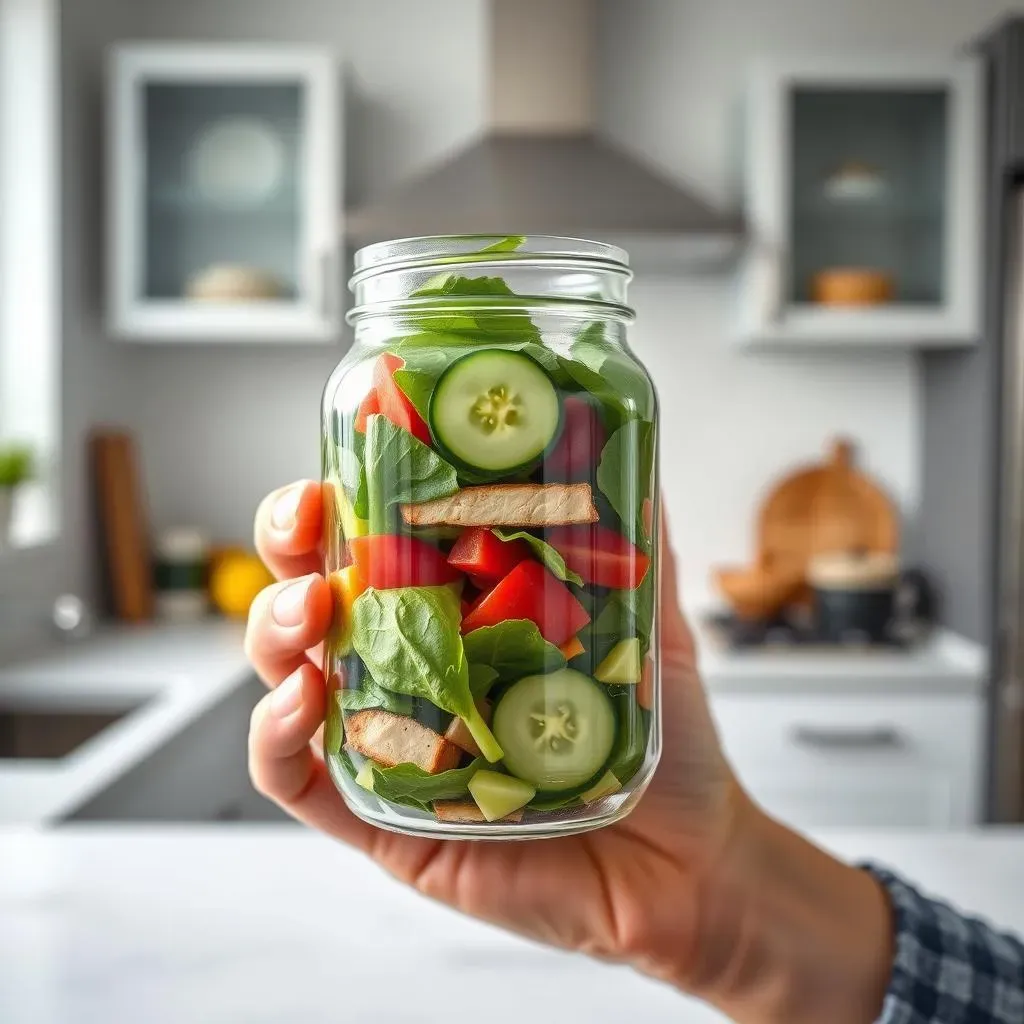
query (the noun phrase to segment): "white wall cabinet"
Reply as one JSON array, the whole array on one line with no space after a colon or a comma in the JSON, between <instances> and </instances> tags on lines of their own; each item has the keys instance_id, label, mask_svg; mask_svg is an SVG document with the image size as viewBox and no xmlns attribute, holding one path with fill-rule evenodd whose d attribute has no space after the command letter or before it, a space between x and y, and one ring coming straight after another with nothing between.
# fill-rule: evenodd
<instances>
[{"instance_id":1,"label":"white wall cabinet","mask_svg":"<svg viewBox=\"0 0 1024 1024\"><path fill-rule=\"evenodd\" d=\"M984 733L984 701L979 695L861 696L741 695L713 695L712 708L726 752L747 789L770 813L799 828L862 827L958 828L976 824L982 819L982 757Z\"/></svg>"},{"instance_id":2,"label":"white wall cabinet","mask_svg":"<svg viewBox=\"0 0 1024 1024\"><path fill-rule=\"evenodd\" d=\"M341 209L341 151L339 77L334 61L324 52L303 48L139 45L116 47L110 67L108 207L108 315L111 332L118 338L142 342L232 341L325 342L339 337L342 310Z\"/></svg>"},{"instance_id":3,"label":"white wall cabinet","mask_svg":"<svg viewBox=\"0 0 1024 1024\"><path fill-rule=\"evenodd\" d=\"M956 347L976 343L980 332L980 276L982 225L983 102L980 66L973 60L842 58L834 60L779 61L761 65L753 76L747 106L745 169L749 242L741 274L739 338L748 345L811 345L864 344ZM883 274L890 292L878 291L872 304L830 304L819 292L820 273L853 268Z\"/></svg>"}]
</instances>

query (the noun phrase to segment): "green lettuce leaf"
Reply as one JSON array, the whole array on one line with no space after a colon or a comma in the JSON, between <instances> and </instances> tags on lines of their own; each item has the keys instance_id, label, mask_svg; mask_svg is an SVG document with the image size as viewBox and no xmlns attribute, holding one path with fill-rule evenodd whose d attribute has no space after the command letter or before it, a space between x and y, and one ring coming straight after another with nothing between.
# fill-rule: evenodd
<instances>
[{"instance_id":1,"label":"green lettuce leaf","mask_svg":"<svg viewBox=\"0 0 1024 1024\"><path fill-rule=\"evenodd\" d=\"M407 716L412 713L412 700L409 696L393 692L379 685L367 675L358 689L342 689L335 692L339 704L346 711L352 712L375 709L383 709L396 714Z\"/></svg>"},{"instance_id":2,"label":"green lettuce leaf","mask_svg":"<svg viewBox=\"0 0 1024 1024\"><path fill-rule=\"evenodd\" d=\"M367 515L372 533L390 533L390 506L400 503L416 503L449 496L459 489L457 473L453 467L407 431L395 426L384 415L374 414L367 419L366 457Z\"/></svg>"},{"instance_id":3,"label":"green lettuce leaf","mask_svg":"<svg viewBox=\"0 0 1024 1024\"><path fill-rule=\"evenodd\" d=\"M637 703L634 686L628 692L612 697L618 721L618 729L615 741L607 763L601 774L610 770L624 787L630 781L640 768L646 754L650 736L650 727L649 716Z\"/></svg>"},{"instance_id":4,"label":"green lettuce leaf","mask_svg":"<svg viewBox=\"0 0 1024 1024\"><path fill-rule=\"evenodd\" d=\"M490 253L512 252L521 248L526 243L526 236L509 236L491 245L479 250L478 254L482 255Z\"/></svg>"},{"instance_id":5,"label":"green lettuce leaf","mask_svg":"<svg viewBox=\"0 0 1024 1024\"><path fill-rule=\"evenodd\" d=\"M655 609L654 605L655 587L653 570L648 572L637 590L616 590L611 592L600 613L587 630L592 640L590 647L596 666L619 640L635 636L640 639L642 652L646 654L650 647L654 624Z\"/></svg>"},{"instance_id":6,"label":"green lettuce leaf","mask_svg":"<svg viewBox=\"0 0 1024 1024\"><path fill-rule=\"evenodd\" d=\"M643 522L642 509L644 500L651 497L655 450L655 430L652 423L629 421L613 433L603 449L596 476L598 487L605 496L620 520L625 535L634 543L649 549L650 541Z\"/></svg>"},{"instance_id":7,"label":"green lettuce leaf","mask_svg":"<svg viewBox=\"0 0 1024 1024\"><path fill-rule=\"evenodd\" d=\"M511 542L517 540L522 540L528 544L538 559L560 580L573 583L579 586L583 586L583 580L579 575L568 569L563 558L553 546L525 531L516 531L500 528L493 528L492 533L504 542Z\"/></svg>"},{"instance_id":8,"label":"green lettuce leaf","mask_svg":"<svg viewBox=\"0 0 1024 1024\"><path fill-rule=\"evenodd\" d=\"M480 699L486 697L499 677L498 672L489 665L469 663L469 686L474 699Z\"/></svg>"},{"instance_id":9,"label":"green lettuce leaf","mask_svg":"<svg viewBox=\"0 0 1024 1024\"><path fill-rule=\"evenodd\" d=\"M467 659L473 664L482 664L491 667L502 681L513 681L526 676L553 671L565 667L565 658L557 647L544 640L537 626L530 620L510 620L492 626L482 627L467 634L463 640Z\"/></svg>"},{"instance_id":10,"label":"green lettuce leaf","mask_svg":"<svg viewBox=\"0 0 1024 1024\"><path fill-rule=\"evenodd\" d=\"M331 695L325 722L323 738L323 746L325 754L332 754L336 755L340 752L344 738L344 727L339 698L340 691L335 690Z\"/></svg>"},{"instance_id":11,"label":"green lettuce leaf","mask_svg":"<svg viewBox=\"0 0 1024 1024\"><path fill-rule=\"evenodd\" d=\"M346 496L352 508L354 515L362 519L367 518L368 514L367 481L362 462L356 454L346 448L341 447L337 449L339 478Z\"/></svg>"},{"instance_id":12,"label":"green lettuce leaf","mask_svg":"<svg viewBox=\"0 0 1024 1024\"><path fill-rule=\"evenodd\" d=\"M571 359L561 359L563 372L576 386L592 394L600 403L605 424L611 432L618 429L625 423L635 419L653 423L656 406L655 392L644 371L625 353L606 341L606 324L596 321L582 331L571 347Z\"/></svg>"},{"instance_id":13,"label":"green lettuce leaf","mask_svg":"<svg viewBox=\"0 0 1024 1024\"><path fill-rule=\"evenodd\" d=\"M407 805L429 812L431 802L437 800L457 799L468 794L468 784L477 771L486 766L484 759L477 759L465 767L431 775L414 764L402 764L389 768L372 765L373 793L384 800Z\"/></svg>"},{"instance_id":14,"label":"green lettuce leaf","mask_svg":"<svg viewBox=\"0 0 1024 1024\"><path fill-rule=\"evenodd\" d=\"M426 370L404 368L395 371L393 375L394 381L414 406L421 417L426 421L428 416L429 403L438 377Z\"/></svg>"},{"instance_id":15,"label":"green lettuce leaf","mask_svg":"<svg viewBox=\"0 0 1024 1024\"><path fill-rule=\"evenodd\" d=\"M461 613L459 598L450 588L409 587L389 590L368 589L354 601L352 644L374 679L391 691L425 699L441 709L458 716L464 721L480 749L490 761L500 760L503 752L475 706L469 683L469 669L460 633Z\"/></svg>"}]
</instances>

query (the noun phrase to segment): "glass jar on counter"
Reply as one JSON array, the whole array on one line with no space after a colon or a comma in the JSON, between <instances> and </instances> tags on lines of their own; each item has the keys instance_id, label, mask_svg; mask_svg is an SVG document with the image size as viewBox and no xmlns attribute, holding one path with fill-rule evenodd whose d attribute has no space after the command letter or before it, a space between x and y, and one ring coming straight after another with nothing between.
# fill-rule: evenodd
<instances>
[{"instance_id":1,"label":"glass jar on counter","mask_svg":"<svg viewBox=\"0 0 1024 1024\"><path fill-rule=\"evenodd\" d=\"M323 748L331 776L351 809L368 822L407 833L456 838L528 839L580 832L616 822L632 810L651 777L660 753L657 643L657 401L650 379L627 345L628 254L613 245L567 238L448 236L374 244L357 253L353 281L355 343L327 382L322 413L325 572L335 597L336 618L324 654L329 691Z\"/></svg>"}]
</instances>

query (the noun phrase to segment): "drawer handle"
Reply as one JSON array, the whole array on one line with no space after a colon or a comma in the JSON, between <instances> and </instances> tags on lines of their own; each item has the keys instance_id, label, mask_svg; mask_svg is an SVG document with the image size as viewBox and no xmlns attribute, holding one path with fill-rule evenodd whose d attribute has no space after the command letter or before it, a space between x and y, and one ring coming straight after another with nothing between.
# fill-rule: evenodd
<instances>
[{"instance_id":1,"label":"drawer handle","mask_svg":"<svg viewBox=\"0 0 1024 1024\"><path fill-rule=\"evenodd\" d=\"M839 750L871 750L896 749L903 746L903 738L898 730L892 727L856 728L828 728L809 726L795 726L791 733L792 741L799 745L816 749Z\"/></svg>"}]
</instances>

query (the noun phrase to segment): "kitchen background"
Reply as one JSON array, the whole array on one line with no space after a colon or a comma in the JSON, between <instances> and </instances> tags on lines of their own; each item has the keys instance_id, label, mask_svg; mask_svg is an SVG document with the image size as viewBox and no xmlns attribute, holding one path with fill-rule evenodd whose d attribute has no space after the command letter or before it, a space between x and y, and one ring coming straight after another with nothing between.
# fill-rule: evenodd
<instances>
[{"instance_id":1,"label":"kitchen background","mask_svg":"<svg viewBox=\"0 0 1024 1024\"><path fill-rule=\"evenodd\" d=\"M742 344L741 313L751 300L736 258L693 267L641 263L629 296L639 315L631 340L662 393L663 479L689 607L702 610L722 599L711 584L714 567L752 561L756 508L772 482L802 463L819 461L835 436L855 442L858 465L890 494L903 520L902 560L929 569L942 596L942 631L917 654L782 654L740 659L708 648L704 666L729 749L756 748L742 774L777 765L763 798L807 822L962 824L983 819L992 757L986 722L987 647L994 629L989 558L992 455L980 424L988 410L956 401L987 381L991 362L968 351L924 352L915 339L867 334L847 343ZM486 124L489 63L488 5L480 0L291 0L286 7L275 0L75 0L60 5L62 360L61 529L54 544L0 557L0 654L20 655L43 640L48 610L58 592L96 595L95 520L89 498L86 435L96 424L123 426L136 438L152 533L192 523L219 542L248 544L254 508L264 493L297 477L318 475L319 393L344 344L128 344L108 330L106 295L107 215L120 198L107 190L108 66L112 47L123 42L306 44L329 48L342 77L343 130L338 138L346 207L385 193L473 139ZM744 188L774 174L740 116L746 81L758 60L780 69L834 53L868 62L882 81L899 72L908 52L956 74L956 59L1009 10L1005 0L772 0L637 0L600 0L597 9L596 120L601 133L726 212L745 209ZM770 729L778 724L778 745L809 716L815 721L811 744L881 745L882 751L802 752L783 779ZM951 174L966 174L980 190L987 119L981 97L956 145L973 152L976 164L951 158ZM971 240L948 257L970 282L972 245L985 248L983 218L970 219ZM218 704L212 711L237 740L247 688L240 705ZM119 791L93 813L117 815L136 799ZM885 749L894 729L904 742L901 754ZM81 679L102 671L101 654ZM831 757L836 773L820 774Z\"/></svg>"}]
</instances>

